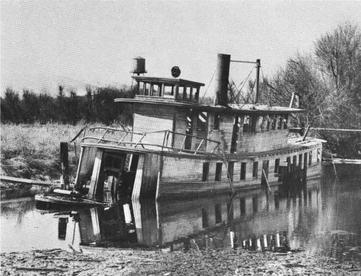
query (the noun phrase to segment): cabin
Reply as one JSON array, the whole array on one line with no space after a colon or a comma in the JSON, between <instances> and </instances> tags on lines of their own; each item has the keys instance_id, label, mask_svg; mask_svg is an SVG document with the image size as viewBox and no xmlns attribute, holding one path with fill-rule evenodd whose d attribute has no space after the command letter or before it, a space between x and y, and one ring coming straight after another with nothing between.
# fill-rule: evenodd
<instances>
[{"instance_id":1,"label":"cabin","mask_svg":"<svg viewBox=\"0 0 361 276\"><path fill-rule=\"evenodd\" d=\"M133 121L132 132L158 132L144 138L144 141L157 144L163 143L163 131L167 130L171 132L167 138L168 146L185 150L200 150L211 153L214 149L214 144L209 141L220 141L223 152L232 153L247 153L273 150L284 147L287 143L288 131L288 120L291 113L301 112L303 110L286 107L274 107L258 104L251 104L237 105L228 103L227 94L227 85L223 85L225 79L228 85L228 74L222 65L218 75L218 89L225 89L217 94L217 105L207 105L199 103L200 88L205 84L189 80L173 78L159 78L143 76L132 76L136 83L136 94L134 99L116 99L115 102L132 104L133 110ZM219 55L219 63L223 64L229 55Z\"/></svg>"}]
</instances>

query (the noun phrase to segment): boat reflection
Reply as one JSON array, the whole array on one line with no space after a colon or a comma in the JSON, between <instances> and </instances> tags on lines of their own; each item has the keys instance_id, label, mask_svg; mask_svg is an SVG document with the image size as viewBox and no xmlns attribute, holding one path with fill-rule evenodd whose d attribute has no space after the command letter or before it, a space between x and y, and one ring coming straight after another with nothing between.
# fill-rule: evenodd
<instances>
[{"instance_id":1,"label":"boat reflection","mask_svg":"<svg viewBox=\"0 0 361 276\"><path fill-rule=\"evenodd\" d=\"M322 210L321 194L319 181L309 182L309 183L291 196L277 187L273 188L271 192L264 190L253 190L237 194L232 198L228 195L220 195L216 197L166 201L119 202L107 208L97 207L86 209L81 209L68 213L74 224L78 224L81 245L92 245L99 246L111 244L121 246L183 246L188 247L191 239L196 239L200 246L204 245L217 247L230 245L229 231L233 231L236 245L255 250L274 250L284 247L298 248L303 246L307 239L307 234L315 228L316 218ZM64 238L68 219L59 216L59 238Z\"/></svg>"}]
</instances>

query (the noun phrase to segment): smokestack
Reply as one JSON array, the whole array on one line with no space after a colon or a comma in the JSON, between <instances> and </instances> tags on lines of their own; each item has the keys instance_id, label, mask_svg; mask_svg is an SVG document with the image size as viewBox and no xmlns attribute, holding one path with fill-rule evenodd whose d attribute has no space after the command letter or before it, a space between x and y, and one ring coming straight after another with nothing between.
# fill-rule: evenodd
<instances>
[{"instance_id":1,"label":"smokestack","mask_svg":"<svg viewBox=\"0 0 361 276\"><path fill-rule=\"evenodd\" d=\"M228 106L228 97L227 95L229 74L230 64L230 60L231 56L226 54L218 54L217 68L216 77L216 105Z\"/></svg>"}]
</instances>

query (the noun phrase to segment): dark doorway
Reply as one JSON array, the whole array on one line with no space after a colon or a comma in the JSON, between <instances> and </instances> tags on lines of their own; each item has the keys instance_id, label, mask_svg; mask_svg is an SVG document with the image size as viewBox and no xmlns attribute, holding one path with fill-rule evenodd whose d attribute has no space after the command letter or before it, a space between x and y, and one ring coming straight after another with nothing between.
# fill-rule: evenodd
<instances>
[{"instance_id":1,"label":"dark doorway","mask_svg":"<svg viewBox=\"0 0 361 276\"><path fill-rule=\"evenodd\" d=\"M186 116L186 135L184 143L184 149L191 149L192 145L192 140L193 128L193 124L192 115L190 114Z\"/></svg>"},{"instance_id":2,"label":"dark doorway","mask_svg":"<svg viewBox=\"0 0 361 276\"><path fill-rule=\"evenodd\" d=\"M230 151L233 153L237 151L237 147L238 137L240 129L240 121L238 116L235 116L234 121L232 136L231 147Z\"/></svg>"}]
</instances>

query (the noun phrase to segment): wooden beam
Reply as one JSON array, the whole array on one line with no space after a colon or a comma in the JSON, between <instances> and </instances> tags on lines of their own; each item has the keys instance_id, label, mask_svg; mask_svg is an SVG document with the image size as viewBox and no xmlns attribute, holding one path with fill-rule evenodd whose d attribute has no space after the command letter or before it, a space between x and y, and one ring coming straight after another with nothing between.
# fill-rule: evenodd
<instances>
[{"instance_id":1,"label":"wooden beam","mask_svg":"<svg viewBox=\"0 0 361 276\"><path fill-rule=\"evenodd\" d=\"M52 186L58 184L55 182L49 182L45 181L28 179L13 177L8 176L0 175L0 181L8 182L13 183L17 183L29 185L48 186ZM60 187L60 184L59 185Z\"/></svg>"}]
</instances>

